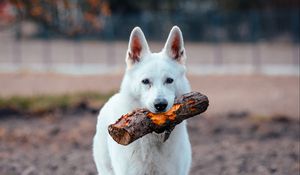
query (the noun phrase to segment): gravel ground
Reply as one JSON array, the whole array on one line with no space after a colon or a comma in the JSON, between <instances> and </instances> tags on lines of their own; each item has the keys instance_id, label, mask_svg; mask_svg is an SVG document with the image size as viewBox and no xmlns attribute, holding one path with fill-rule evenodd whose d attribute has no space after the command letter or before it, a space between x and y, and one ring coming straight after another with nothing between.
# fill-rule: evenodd
<instances>
[{"instance_id":1,"label":"gravel ground","mask_svg":"<svg viewBox=\"0 0 300 175\"><path fill-rule=\"evenodd\" d=\"M190 175L209 174L213 174L236 175L241 174L250 175L257 174L266 175L270 174L283 175L295 175L299 173L300 167L299 161L300 157L299 148L300 135L299 120L294 117L290 118L285 116L275 116L267 118L259 116L248 115L245 111L240 113L231 113L220 116L210 116L205 114L201 117L196 117L189 120L189 130L193 151L193 162ZM75 114L54 114L39 118L32 118L24 116L12 116L0 118L0 174L7 175L33 175L38 174L81 175L85 174L92 175L97 173L93 162L91 149L92 139L95 129L96 114L84 113L79 113Z\"/></svg>"}]
</instances>

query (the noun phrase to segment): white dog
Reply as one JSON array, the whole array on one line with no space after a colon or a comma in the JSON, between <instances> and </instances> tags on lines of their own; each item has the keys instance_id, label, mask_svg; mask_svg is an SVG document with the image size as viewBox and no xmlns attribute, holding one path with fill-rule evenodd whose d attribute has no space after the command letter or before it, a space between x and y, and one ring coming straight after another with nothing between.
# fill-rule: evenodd
<instances>
[{"instance_id":1,"label":"white dog","mask_svg":"<svg viewBox=\"0 0 300 175\"><path fill-rule=\"evenodd\" d=\"M191 147L185 121L175 127L168 139L164 141L166 133L159 134L153 133L147 135L139 139L127 146L120 145L114 141L108 133L108 125L114 123L120 116L129 112L137 108L146 108L155 113L164 112L171 108L176 97L186 93L190 92L190 88L189 83L185 75L185 63L186 57L181 30L175 25L170 32L169 36L165 45L161 52L157 53L151 53L144 35L139 27L135 27L131 33L126 59L127 67L121 87L120 92L111 97L101 110L98 117L96 134L94 138L93 153L98 173L102 175L187 175L191 164Z\"/></svg>"}]
</instances>

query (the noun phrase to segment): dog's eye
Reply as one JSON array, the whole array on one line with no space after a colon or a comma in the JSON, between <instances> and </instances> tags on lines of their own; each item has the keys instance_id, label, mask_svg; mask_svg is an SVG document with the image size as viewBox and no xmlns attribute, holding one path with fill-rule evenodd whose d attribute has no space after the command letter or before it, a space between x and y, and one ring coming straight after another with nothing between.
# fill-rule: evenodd
<instances>
[{"instance_id":1,"label":"dog's eye","mask_svg":"<svg viewBox=\"0 0 300 175\"><path fill-rule=\"evenodd\" d=\"M165 82L165 83L169 84L173 83L174 80L171 78L167 78Z\"/></svg>"},{"instance_id":2,"label":"dog's eye","mask_svg":"<svg viewBox=\"0 0 300 175\"><path fill-rule=\"evenodd\" d=\"M146 85L150 84L150 83L149 79L144 79L143 78L142 83Z\"/></svg>"}]
</instances>

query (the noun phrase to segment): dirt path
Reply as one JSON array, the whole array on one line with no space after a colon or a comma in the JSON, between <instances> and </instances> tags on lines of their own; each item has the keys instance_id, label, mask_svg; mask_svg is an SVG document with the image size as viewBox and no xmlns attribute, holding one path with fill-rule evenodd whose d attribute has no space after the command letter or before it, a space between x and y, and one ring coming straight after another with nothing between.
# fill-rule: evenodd
<instances>
[{"instance_id":1,"label":"dirt path","mask_svg":"<svg viewBox=\"0 0 300 175\"><path fill-rule=\"evenodd\" d=\"M300 167L300 153L299 146L300 142L299 113L299 77L251 76L189 76L193 89L202 92L210 98L210 107L203 117L197 117L189 120L189 130L193 151L193 163L190 175L207 174L239 175L268 174L280 175L285 174L290 175L299 173ZM90 175L97 174L92 158L91 146L95 128L96 114L77 112L64 114L58 113L50 114L40 118L33 118L29 116L1 116L0 121L0 174L49 175L55 174L64 175L72 174L77 175L85 174ZM28 74L0 74L0 96L8 97L14 95L25 95L73 93L83 91L95 91L105 93L117 90L122 77L118 75L104 76L72 76L49 74Z\"/></svg>"},{"instance_id":2,"label":"dirt path","mask_svg":"<svg viewBox=\"0 0 300 175\"><path fill-rule=\"evenodd\" d=\"M299 117L299 76L223 76L211 76L189 76L189 77L193 90L202 92L210 98L211 105L208 112L213 114L234 111L238 112L245 111L260 115L265 115L282 114L290 116ZM25 95L50 94L54 94L71 93L83 91L92 91L104 93L108 93L113 91L117 91L120 85L122 77L121 75L93 76L76 76L52 74L34 74L25 73L21 74L0 74L0 96Z\"/></svg>"},{"instance_id":3,"label":"dirt path","mask_svg":"<svg viewBox=\"0 0 300 175\"><path fill-rule=\"evenodd\" d=\"M241 113L232 114L226 115L222 115L214 117L207 114L201 117L196 117L189 120L189 130L193 154L193 162L190 175L209 174L240 175L240 174L247 175L260 174L267 175L271 174L278 175L284 174L289 175L298 174L300 169L299 136L300 138L299 120L288 118L281 116L271 119L262 118ZM7 175L21 174L32 175L50 175L54 174L61 175L93 175L97 173L92 158L91 146L95 128L96 115L84 113L63 115L56 114L40 118L27 118L23 116L12 116L5 118L0 118L0 174Z\"/></svg>"}]
</instances>

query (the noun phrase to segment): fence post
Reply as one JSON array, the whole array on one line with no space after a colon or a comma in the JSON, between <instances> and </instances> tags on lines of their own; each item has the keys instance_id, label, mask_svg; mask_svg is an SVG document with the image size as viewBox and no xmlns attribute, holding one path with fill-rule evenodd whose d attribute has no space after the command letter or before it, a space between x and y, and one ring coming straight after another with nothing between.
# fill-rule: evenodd
<instances>
[{"instance_id":1,"label":"fence post","mask_svg":"<svg viewBox=\"0 0 300 175\"><path fill-rule=\"evenodd\" d=\"M259 17L257 13L257 11L251 11L250 14L251 28L251 32L252 50L253 61L252 62L254 69L254 73L260 73L261 71L261 52L260 47L258 43L259 33L260 35L259 31L260 33L259 25Z\"/></svg>"},{"instance_id":2,"label":"fence post","mask_svg":"<svg viewBox=\"0 0 300 175\"><path fill-rule=\"evenodd\" d=\"M299 10L295 10L290 14L292 14L291 17L292 39L293 37L293 64L299 69L300 60L299 55L299 50L300 34L299 35L300 25L299 21L300 19Z\"/></svg>"},{"instance_id":3,"label":"fence post","mask_svg":"<svg viewBox=\"0 0 300 175\"><path fill-rule=\"evenodd\" d=\"M81 37L77 35L75 36L74 37L73 43L74 49L74 62L76 66L76 67L80 67L84 64L84 60L82 48L82 44L80 38Z\"/></svg>"},{"instance_id":4,"label":"fence post","mask_svg":"<svg viewBox=\"0 0 300 175\"><path fill-rule=\"evenodd\" d=\"M299 61L300 57L300 52L299 45L295 44L294 45L293 49L294 48L293 54L294 53L293 57L294 55L294 65L298 67L299 69L299 65L300 59Z\"/></svg>"},{"instance_id":5,"label":"fence post","mask_svg":"<svg viewBox=\"0 0 300 175\"><path fill-rule=\"evenodd\" d=\"M220 42L221 32L220 33L221 27L221 21L220 16L218 13L213 19L214 33L213 39L214 43L214 64L217 66L221 66L223 63L223 58L222 47Z\"/></svg>"},{"instance_id":6,"label":"fence post","mask_svg":"<svg viewBox=\"0 0 300 175\"><path fill-rule=\"evenodd\" d=\"M14 27L15 37L12 44L12 53L13 63L14 65L17 70L20 69L22 62L22 47L21 49L22 44L21 42L22 34L21 29L22 31L22 26L21 21L18 21Z\"/></svg>"},{"instance_id":7,"label":"fence post","mask_svg":"<svg viewBox=\"0 0 300 175\"><path fill-rule=\"evenodd\" d=\"M116 63L115 45L116 44L112 41L115 39L114 30L114 23L113 18L112 16L108 16L106 17L105 18L107 27L106 25L106 29L105 34L106 41L106 45L107 49L106 54L106 62L109 67L111 67L115 65Z\"/></svg>"},{"instance_id":8,"label":"fence post","mask_svg":"<svg viewBox=\"0 0 300 175\"><path fill-rule=\"evenodd\" d=\"M49 30L45 29L46 31L45 36L45 40L42 40L43 46L43 63L46 70L46 71L50 71L50 70L52 66L52 55L51 42L50 37Z\"/></svg>"}]
</instances>

